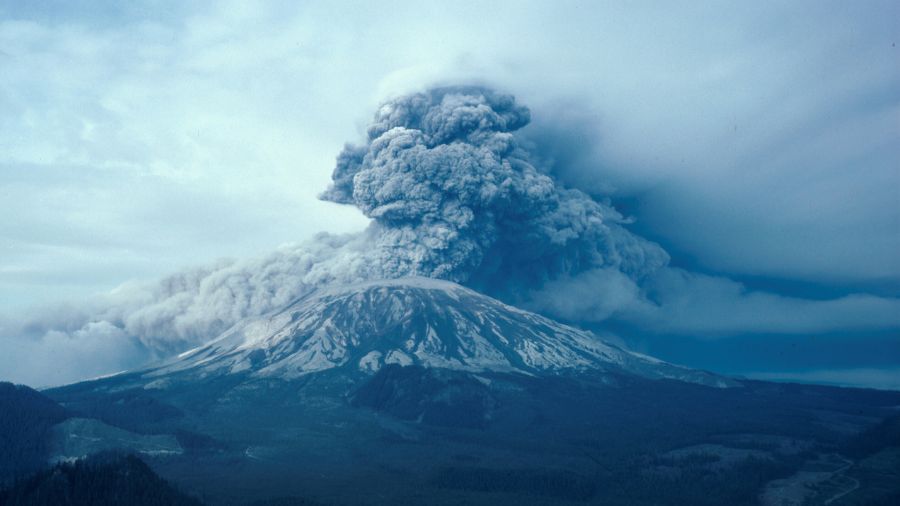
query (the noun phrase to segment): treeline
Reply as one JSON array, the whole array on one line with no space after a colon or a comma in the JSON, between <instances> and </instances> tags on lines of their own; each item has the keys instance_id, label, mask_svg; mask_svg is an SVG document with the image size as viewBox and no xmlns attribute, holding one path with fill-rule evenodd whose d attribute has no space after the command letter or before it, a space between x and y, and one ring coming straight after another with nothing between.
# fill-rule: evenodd
<instances>
[{"instance_id":1,"label":"treeline","mask_svg":"<svg viewBox=\"0 0 900 506\"><path fill-rule=\"evenodd\" d=\"M100 395L74 392L62 398L68 408L79 417L98 419L110 425L134 432L141 433L152 433L154 426L170 420L177 419L183 416L182 411L175 407L162 402L140 389L131 389ZM49 395L54 398L59 398L57 391L50 391Z\"/></svg>"},{"instance_id":2,"label":"treeline","mask_svg":"<svg viewBox=\"0 0 900 506\"><path fill-rule=\"evenodd\" d=\"M887 447L900 447L900 415L896 415L884 419L879 423L865 430L856 436L850 439L844 446L842 453L855 459L861 459L869 456Z\"/></svg>"},{"instance_id":3,"label":"treeline","mask_svg":"<svg viewBox=\"0 0 900 506\"><path fill-rule=\"evenodd\" d=\"M201 506L200 502L178 491L157 475L142 461L133 455L111 454L101 454L71 463L60 464L18 482L9 489L0 491L0 506L109 506L120 505L143 506Z\"/></svg>"},{"instance_id":4,"label":"treeline","mask_svg":"<svg viewBox=\"0 0 900 506\"><path fill-rule=\"evenodd\" d=\"M496 497L493 503L499 506L504 504L517 505L522 495L547 497L550 504L553 499L591 504L626 504L636 506L671 505L697 506L756 505L763 486L769 481L788 476L794 472L803 460L800 456L775 459L748 458L724 469L711 468L709 459L687 459L679 461L675 473L660 473L655 470L653 460L642 464L633 463L595 474L584 474L555 470L536 470L494 469L467 467L452 467L439 470L430 483L439 488L478 493L501 493L510 494L508 502Z\"/></svg>"},{"instance_id":5,"label":"treeline","mask_svg":"<svg viewBox=\"0 0 900 506\"><path fill-rule=\"evenodd\" d=\"M47 443L51 427L69 417L69 413L57 403L29 387L3 382L0 385L0 485L39 469L44 466L47 459Z\"/></svg>"},{"instance_id":6,"label":"treeline","mask_svg":"<svg viewBox=\"0 0 900 506\"><path fill-rule=\"evenodd\" d=\"M745 506L758 505L759 495L768 481L791 476L802 463L802 456L781 456L776 459L749 457L726 468L719 469L700 459L689 459L681 461L676 474L671 477L637 469L628 475L621 474L610 482L600 503L607 504L657 505L662 504L674 506Z\"/></svg>"}]
</instances>

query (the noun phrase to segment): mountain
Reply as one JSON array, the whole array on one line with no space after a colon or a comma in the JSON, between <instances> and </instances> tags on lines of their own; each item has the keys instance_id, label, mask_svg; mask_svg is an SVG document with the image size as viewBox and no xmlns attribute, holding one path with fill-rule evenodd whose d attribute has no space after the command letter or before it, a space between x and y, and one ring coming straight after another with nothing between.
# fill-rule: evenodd
<instances>
[{"instance_id":1,"label":"mountain","mask_svg":"<svg viewBox=\"0 0 900 506\"><path fill-rule=\"evenodd\" d=\"M673 365L604 342L592 334L508 305L452 282L415 277L380 281L318 290L273 313L241 322L210 343L182 354L176 360L147 374L148 378L169 376L180 373L204 377L224 374L247 373L254 378L296 379L302 376L337 368L354 369L371 374L388 364L472 372L494 372L542 375L587 371L632 374L649 378L668 378L720 387L737 385L734 381L707 373Z\"/></svg>"},{"instance_id":2,"label":"mountain","mask_svg":"<svg viewBox=\"0 0 900 506\"><path fill-rule=\"evenodd\" d=\"M420 277L318 289L270 314L243 320L208 343L149 368L43 391L72 414L71 420L54 425L49 446L58 458L75 459L120 445L139 453L156 473L209 504L442 504L539 505L554 504L689 505L758 504L763 497L772 504L840 503L859 494L884 499L900 491L891 469L900 469L900 452L892 449L891 431L876 431L850 448L855 436L897 413L900 393L737 380L673 365L620 348L592 334L510 306L453 283ZM854 484L880 475L878 488ZM810 468L821 483L810 483Z\"/></svg>"}]
</instances>

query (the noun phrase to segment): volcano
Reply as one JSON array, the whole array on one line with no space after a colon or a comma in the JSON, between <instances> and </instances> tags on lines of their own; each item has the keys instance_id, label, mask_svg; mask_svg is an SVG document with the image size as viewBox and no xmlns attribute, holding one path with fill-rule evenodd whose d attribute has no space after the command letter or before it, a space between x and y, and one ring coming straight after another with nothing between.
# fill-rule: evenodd
<instances>
[{"instance_id":1,"label":"volcano","mask_svg":"<svg viewBox=\"0 0 900 506\"><path fill-rule=\"evenodd\" d=\"M581 372L631 374L649 378L669 378L725 388L736 383L723 377L666 363L644 355L628 351L600 339L593 334L508 305L452 282L420 277L411 277L320 289L273 313L242 321L208 344L183 353L170 363L146 373L146 379L173 376L194 378L241 373L251 379L276 379L290 380L332 369L373 374L388 364L480 373L486 372L513 373L539 376Z\"/></svg>"},{"instance_id":2,"label":"volcano","mask_svg":"<svg viewBox=\"0 0 900 506\"><path fill-rule=\"evenodd\" d=\"M822 499L851 490L871 451L876 463L898 457L889 451L900 393L779 384L733 379L672 364L624 349L594 334L509 305L452 282L418 276L319 288L268 314L242 320L206 344L144 369L44 391L70 418L52 426L38 448L46 448L49 462L76 459L115 448L139 453L159 475L210 504L364 504L753 504L763 490L776 503L793 489L789 477L807 466L828 468L836 483L822 487ZM862 467L847 465L855 454Z\"/></svg>"}]
</instances>

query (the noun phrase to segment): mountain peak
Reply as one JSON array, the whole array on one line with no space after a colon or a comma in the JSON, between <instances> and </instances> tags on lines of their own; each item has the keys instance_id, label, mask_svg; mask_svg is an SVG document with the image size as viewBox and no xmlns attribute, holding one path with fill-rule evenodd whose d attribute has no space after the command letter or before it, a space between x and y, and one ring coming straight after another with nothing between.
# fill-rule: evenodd
<instances>
[{"instance_id":1,"label":"mountain peak","mask_svg":"<svg viewBox=\"0 0 900 506\"><path fill-rule=\"evenodd\" d=\"M595 335L513 307L452 282L422 277L409 277L330 287L315 291L270 314L242 321L208 344L181 354L177 359L150 373L154 376L183 372L204 375L245 373L258 378L294 379L307 374L338 368L373 374L386 364L411 365L476 372L499 372L535 375L590 370L606 372L628 372L650 377L668 377L706 383L720 381L714 376L665 363L646 356L630 352L598 339Z\"/></svg>"}]
</instances>

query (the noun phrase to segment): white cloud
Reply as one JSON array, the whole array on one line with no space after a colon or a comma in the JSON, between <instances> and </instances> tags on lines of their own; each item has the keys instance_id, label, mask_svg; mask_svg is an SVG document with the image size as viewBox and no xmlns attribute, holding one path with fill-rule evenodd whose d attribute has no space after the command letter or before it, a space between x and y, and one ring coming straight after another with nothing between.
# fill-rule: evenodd
<instances>
[{"instance_id":1,"label":"white cloud","mask_svg":"<svg viewBox=\"0 0 900 506\"><path fill-rule=\"evenodd\" d=\"M51 331L37 339L29 338L0 336L0 348L4 349L0 356L0 380L28 384L35 387L53 386L130 369L140 365L152 356L135 340L126 336L122 330L105 322L94 322L74 332Z\"/></svg>"},{"instance_id":2,"label":"white cloud","mask_svg":"<svg viewBox=\"0 0 900 506\"><path fill-rule=\"evenodd\" d=\"M749 290L742 284L726 278L693 273L677 269L667 269L652 283L651 296L659 303L656 307L641 306L633 313L627 316L647 328L659 331L698 335L733 335L739 333L763 333L812 334L837 331L858 331L900 328L900 299L885 298L864 294L855 294L833 299L815 300L783 296L771 293Z\"/></svg>"}]
</instances>

